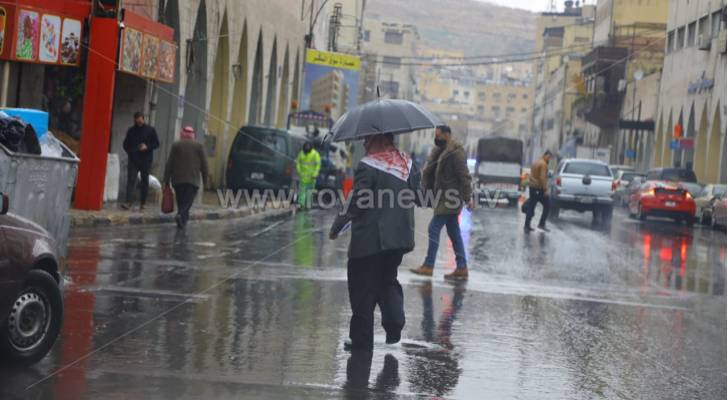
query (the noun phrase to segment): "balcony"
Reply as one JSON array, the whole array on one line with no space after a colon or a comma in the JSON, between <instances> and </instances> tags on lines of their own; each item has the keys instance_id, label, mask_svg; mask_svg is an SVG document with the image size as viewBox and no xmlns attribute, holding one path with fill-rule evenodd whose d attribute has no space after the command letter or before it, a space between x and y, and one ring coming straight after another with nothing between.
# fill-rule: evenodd
<instances>
[{"instance_id":1,"label":"balcony","mask_svg":"<svg viewBox=\"0 0 728 400\"><path fill-rule=\"evenodd\" d=\"M587 121L603 129L609 129L618 127L623 97L623 93L619 91L619 82L625 78L625 68L629 55L628 49L624 48L599 46L582 58L582 71L587 82L587 95L590 101L584 106L584 114Z\"/></svg>"}]
</instances>

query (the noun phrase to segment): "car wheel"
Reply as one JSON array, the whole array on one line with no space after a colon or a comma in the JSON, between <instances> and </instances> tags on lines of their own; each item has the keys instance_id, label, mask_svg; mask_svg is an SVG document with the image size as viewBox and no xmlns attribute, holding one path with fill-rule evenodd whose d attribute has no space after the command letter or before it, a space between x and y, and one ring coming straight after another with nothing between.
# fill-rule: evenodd
<instances>
[{"instance_id":1,"label":"car wheel","mask_svg":"<svg viewBox=\"0 0 728 400\"><path fill-rule=\"evenodd\" d=\"M712 220L712 218L708 216L706 211L702 211L700 221L701 224L706 225L710 225Z\"/></svg>"},{"instance_id":2,"label":"car wheel","mask_svg":"<svg viewBox=\"0 0 728 400\"><path fill-rule=\"evenodd\" d=\"M558 205L554 204L551 207L550 214L553 219L558 219L560 214L560 209Z\"/></svg>"},{"instance_id":3,"label":"car wheel","mask_svg":"<svg viewBox=\"0 0 728 400\"><path fill-rule=\"evenodd\" d=\"M694 226L695 220L696 219L692 216L687 216L683 219L685 223L685 224L690 227Z\"/></svg>"},{"instance_id":4,"label":"car wheel","mask_svg":"<svg viewBox=\"0 0 728 400\"><path fill-rule=\"evenodd\" d=\"M29 272L23 289L14 301L12 308L0 332L0 351L6 359L21 365L30 365L42 359L52 347L61 329L63 313L63 305L61 292L55 280L47 271L37 269Z\"/></svg>"}]
</instances>

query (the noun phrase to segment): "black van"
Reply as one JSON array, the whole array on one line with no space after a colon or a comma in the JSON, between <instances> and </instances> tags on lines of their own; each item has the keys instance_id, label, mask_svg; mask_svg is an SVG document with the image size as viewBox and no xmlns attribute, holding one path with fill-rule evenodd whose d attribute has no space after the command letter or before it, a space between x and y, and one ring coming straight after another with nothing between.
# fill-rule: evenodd
<instances>
[{"instance_id":1,"label":"black van","mask_svg":"<svg viewBox=\"0 0 728 400\"><path fill-rule=\"evenodd\" d=\"M263 189L286 190L291 188L295 170L295 158L302 147L306 139L292 134L286 130L259 126L244 126L238 132L231 147L228 159L226 175L226 185L228 189L237 190Z\"/></svg>"}]
</instances>

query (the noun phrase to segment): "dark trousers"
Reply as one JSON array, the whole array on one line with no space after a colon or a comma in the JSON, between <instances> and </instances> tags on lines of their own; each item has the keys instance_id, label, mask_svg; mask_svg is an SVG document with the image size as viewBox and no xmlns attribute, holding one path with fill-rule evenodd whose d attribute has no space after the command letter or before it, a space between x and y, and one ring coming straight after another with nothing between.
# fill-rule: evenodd
<instances>
[{"instance_id":1,"label":"dark trousers","mask_svg":"<svg viewBox=\"0 0 728 400\"><path fill-rule=\"evenodd\" d=\"M127 202L131 203L133 198L133 194L137 180L137 175L139 174L141 179L140 184L140 204L144 205L146 201L148 191L150 166L139 166L129 161L127 169L127 175L126 198Z\"/></svg>"},{"instance_id":2,"label":"dark trousers","mask_svg":"<svg viewBox=\"0 0 728 400\"><path fill-rule=\"evenodd\" d=\"M548 217L550 206L550 201L549 197L545 195L544 190L531 187L529 189L529 198L524 205L524 209L526 214L526 220L525 225L530 227L531 221L535 213L535 208L537 203L541 203L543 209L538 226L545 226Z\"/></svg>"},{"instance_id":3,"label":"dark trousers","mask_svg":"<svg viewBox=\"0 0 728 400\"><path fill-rule=\"evenodd\" d=\"M182 224L185 225L189 219L189 212L192 205L198 189L198 187L192 184L186 183L173 185L175 193L178 213L180 217Z\"/></svg>"},{"instance_id":4,"label":"dark trousers","mask_svg":"<svg viewBox=\"0 0 728 400\"><path fill-rule=\"evenodd\" d=\"M349 296L352 313L349 336L352 342L352 347L357 349L372 350L373 344L374 309L378 304L381 314L382 326L388 334L399 334L404 326L405 322L405 316L403 304L403 290L397 279L397 268L401 263L403 256L402 251L386 251L375 255L348 260L348 286Z\"/></svg>"}]
</instances>

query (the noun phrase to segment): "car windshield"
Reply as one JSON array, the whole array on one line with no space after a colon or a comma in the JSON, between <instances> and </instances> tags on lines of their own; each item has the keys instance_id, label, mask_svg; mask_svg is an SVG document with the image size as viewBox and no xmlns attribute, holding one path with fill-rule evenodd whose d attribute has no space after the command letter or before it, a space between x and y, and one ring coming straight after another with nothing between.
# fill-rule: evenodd
<instances>
[{"instance_id":1,"label":"car windshield","mask_svg":"<svg viewBox=\"0 0 728 400\"><path fill-rule=\"evenodd\" d=\"M286 154L286 144L285 137L273 131L259 130L241 130L235 145L235 152L247 152L256 153L260 155L274 157Z\"/></svg>"},{"instance_id":2,"label":"car windshield","mask_svg":"<svg viewBox=\"0 0 728 400\"><path fill-rule=\"evenodd\" d=\"M726 192L726 187L721 186L717 186L715 187L714 188L714 196L722 197Z\"/></svg>"},{"instance_id":3,"label":"car windshield","mask_svg":"<svg viewBox=\"0 0 728 400\"><path fill-rule=\"evenodd\" d=\"M570 174L586 175L599 176L612 176L608 167L609 166L588 162L570 162L566 164L563 172Z\"/></svg>"},{"instance_id":4,"label":"car windshield","mask_svg":"<svg viewBox=\"0 0 728 400\"><path fill-rule=\"evenodd\" d=\"M693 183L698 181L695 174L692 170L680 169L665 169L662 173L662 180L678 182L688 182Z\"/></svg>"}]
</instances>

